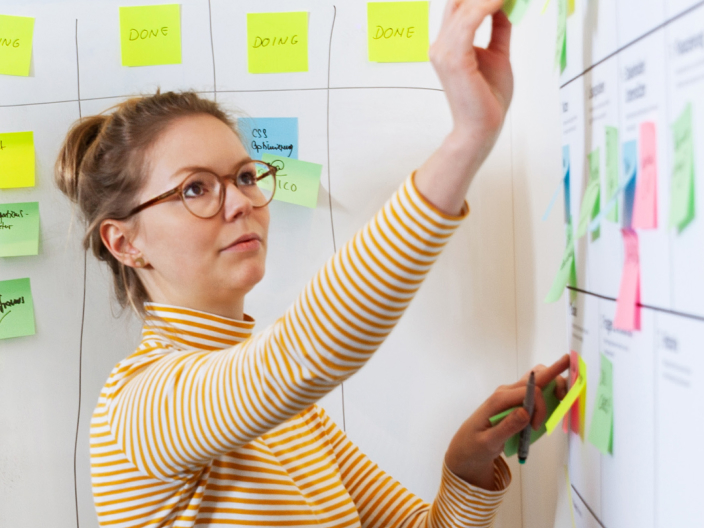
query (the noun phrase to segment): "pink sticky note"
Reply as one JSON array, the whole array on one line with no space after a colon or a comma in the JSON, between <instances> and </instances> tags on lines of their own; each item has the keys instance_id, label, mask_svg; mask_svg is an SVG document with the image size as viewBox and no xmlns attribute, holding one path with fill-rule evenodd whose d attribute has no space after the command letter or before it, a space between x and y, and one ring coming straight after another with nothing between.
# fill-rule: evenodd
<instances>
[{"instance_id":1,"label":"pink sticky note","mask_svg":"<svg viewBox=\"0 0 704 528\"><path fill-rule=\"evenodd\" d=\"M636 188L633 207L632 228L653 229L657 228L657 162L656 129L654 122L643 122L640 126L640 139L639 143L640 161L640 169L637 176Z\"/></svg>"},{"instance_id":2,"label":"pink sticky note","mask_svg":"<svg viewBox=\"0 0 704 528\"><path fill-rule=\"evenodd\" d=\"M629 331L636 330L640 330L640 270L638 240L637 233L631 229L622 229L625 253L625 258L624 265L619 293L617 301L616 314L614 322L614 327L620 329Z\"/></svg>"},{"instance_id":3,"label":"pink sticky note","mask_svg":"<svg viewBox=\"0 0 704 528\"><path fill-rule=\"evenodd\" d=\"M579 376L579 357L574 350L570 350L570 388L574 385L577 380ZM562 430L565 432L569 431L570 427L570 418L571 416L573 421L574 419L573 414L574 410L580 408L576 405L573 405L569 413L566 414L564 420L562 420ZM574 430L574 420L573 422L573 429Z\"/></svg>"}]
</instances>

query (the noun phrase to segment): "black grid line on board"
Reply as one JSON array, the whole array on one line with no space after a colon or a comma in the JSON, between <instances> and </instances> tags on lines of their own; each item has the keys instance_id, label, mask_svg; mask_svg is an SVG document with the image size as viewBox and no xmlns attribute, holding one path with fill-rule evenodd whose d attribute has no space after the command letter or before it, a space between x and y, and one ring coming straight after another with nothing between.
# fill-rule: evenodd
<instances>
[{"instance_id":1,"label":"black grid line on board","mask_svg":"<svg viewBox=\"0 0 704 528\"><path fill-rule=\"evenodd\" d=\"M581 494L578 491L576 487L572 484L569 484L574 492L579 498L581 502L587 509L597 523L603 528L607 528L601 520L594 512L583 498Z\"/></svg>"},{"instance_id":2,"label":"black grid line on board","mask_svg":"<svg viewBox=\"0 0 704 528\"><path fill-rule=\"evenodd\" d=\"M609 60L628 48L657 32L663 29L673 22L691 14L693 12L700 8L704 7L704 0L703 0L688 8L682 12L670 18L628 43L620 47L613 52L588 67L579 74L563 83L560 87L561 89L578 79L582 77L593 69Z\"/></svg>"}]
</instances>

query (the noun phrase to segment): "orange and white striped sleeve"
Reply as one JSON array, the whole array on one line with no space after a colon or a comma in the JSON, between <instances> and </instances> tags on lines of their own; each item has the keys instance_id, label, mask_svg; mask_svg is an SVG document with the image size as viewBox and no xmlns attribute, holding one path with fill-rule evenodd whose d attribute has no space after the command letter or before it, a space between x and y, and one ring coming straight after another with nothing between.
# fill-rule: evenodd
<instances>
[{"instance_id":1,"label":"orange and white striped sleeve","mask_svg":"<svg viewBox=\"0 0 704 528\"><path fill-rule=\"evenodd\" d=\"M443 464L440 489L433 503L429 504L410 492L397 481L383 471L362 452L330 418L321 407L316 407L339 467L342 481L356 506L363 528L443 528L490 527L511 481L511 472L501 456L495 460L494 483L495 490L489 491L470 484L458 477Z\"/></svg>"},{"instance_id":2,"label":"orange and white striped sleeve","mask_svg":"<svg viewBox=\"0 0 704 528\"><path fill-rule=\"evenodd\" d=\"M141 470L152 477L165 480L187 478L214 458L256 439L314 403L363 366L384 340L402 315L444 246L467 212L466 203L462 216L448 216L436 209L419 194L411 175L372 219L320 269L286 313L270 327L241 344L217 352L195 351L155 351L153 358L139 358L139 366L106 389L107 416L111 431L126 456Z\"/></svg>"}]
</instances>

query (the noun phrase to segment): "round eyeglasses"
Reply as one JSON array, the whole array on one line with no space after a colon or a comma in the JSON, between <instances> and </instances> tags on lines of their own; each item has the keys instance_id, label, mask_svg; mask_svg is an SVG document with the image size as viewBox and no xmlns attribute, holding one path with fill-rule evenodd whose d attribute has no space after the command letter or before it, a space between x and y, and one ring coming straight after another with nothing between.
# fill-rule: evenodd
<instances>
[{"instance_id":1,"label":"round eyeglasses","mask_svg":"<svg viewBox=\"0 0 704 528\"><path fill-rule=\"evenodd\" d=\"M253 208L260 208L269 204L273 198L276 186L276 173L279 168L262 161L248 159L241 163L232 174L221 176L207 170L198 170L188 175L180 185L132 209L125 218L131 216L176 194L180 197L187 210L195 216L203 219L212 218L220 212L225 200L227 181L232 181L237 188L252 204Z\"/></svg>"}]
</instances>

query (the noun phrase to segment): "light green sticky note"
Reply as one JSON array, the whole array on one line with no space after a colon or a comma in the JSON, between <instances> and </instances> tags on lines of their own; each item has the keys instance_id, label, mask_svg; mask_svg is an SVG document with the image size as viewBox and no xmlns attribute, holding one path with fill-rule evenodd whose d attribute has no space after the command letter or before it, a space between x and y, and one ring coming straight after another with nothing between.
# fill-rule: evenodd
<instances>
[{"instance_id":1,"label":"light green sticky note","mask_svg":"<svg viewBox=\"0 0 704 528\"><path fill-rule=\"evenodd\" d=\"M567 58L566 55L566 33L568 4L568 0L558 0L558 18L557 37L555 59L555 66L560 65L560 73L565 71Z\"/></svg>"},{"instance_id":2,"label":"light green sticky note","mask_svg":"<svg viewBox=\"0 0 704 528\"><path fill-rule=\"evenodd\" d=\"M181 21L179 4L122 7L119 8L122 66L143 66L173 64L178 64L182 63L181 46Z\"/></svg>"},{"instance_id":3,"label":"light green sticky note","mask_svg":"<svg viewBox=\"0 0 704 528\"><path fill-rule=\"evenodd\" d=\"M525 14L529 5L530 5L531 0L505 0L502 9L509 19L512 24L516 24L520 22Z\"/></svg>"},{"instance_id":4,"label":"light green sticky note","mask_svg":"<svg viewBox=\"0 0 704 528\"><path fill-rule=\"evenodd\" d=\"M38 255L39 223L39 210L37 202L0 204L0 257L6 257L30 255Z\"/></svg>"},{"instance_id":5,"label":"light green sticky note","mask_svg":"<svg viewBox=\"0 0 704 528\"><path fill-rule=\"evenodd\" d=\"M547 415L548 419L558 406L560 402L555 395L556 380L552 380L542 391L543 397L545 401L547 409ZM507 458L517 453L520 440L520 433L517 433L506 441L504 448L504 453ZM518 407L514 407L494 416L489 419L492 426L495 426L509 414ZM540 438L547 431L544 424L537 430L532 430L531 433L530 443L532 444Z\"/></svg>"},{"instance_id":6,"label":"light green sticky note","mask_svg":"<svg viewBox=\"0 0 704 528\"><path fill-rule=\"evenodd\" d=\"M619 184L619 164L618 155L619 151L618 142L618 130L616 127L606 126L606 161L605 188L605 201L609 202L617 192ZM613 222L618 222L618 203L615 203L606 215L606 219Z\"/></svg>"},{"instance_id":7,"label":"light green sticky note","mask_svg":"<svg viewBox=\"0 0 704 528\"><path fill-rule=\"evenodd\" d=\"M32 187L35 185L35 156L33 136L33 132L27 132L0 133L0 188L5 188Z\"/></svg>"},{"instance_id":8,"label":"light green sticky note","mask_svg":"<svg viewBox=\"0 0 704 528\"><path fill-rule=\"evenodd\" d=\"M247 13L247 22L248 73L270 73L303 72L308 71L308 12L280 12L278 13Z\"/></svg>"},{"instance_id":9,"label":"light green sticky note","mask_svg":"<svg viewBox=\"0 0 704 528\"><path fill-rule=\"evenodd\" d=\"M580 238L586 234L590 221L598 215L600 210L600 152L598 148L589 154L589 180L582 201L577 231L575 237Z\"/></svg>"},{"instance_id":10,"label":"light green sticky note","mask_svg":"<svg viewBox=\"0 0 704 528\"><path fill-rule=\"evenodd\" d=\"M367 7L368 37L368 56L370 62L425 62L429 60L428 54L429 46L429 1L411 1L409 2L368 2Z\"/></svg>"},{"instance_id":11,"label":"light green sticky note","mask_svg":"<svg viewBox=\"0 0 704 528\"><path fill-rule=\"evenodd\" d=\"M695 214L695 183L694 150L692 123L692 104L689 102L672 127L674 143L674 164L671 184L670 219L670 227L677 227L679 233L693 220Z\"/></svg>"},{"instance_id":12,"label":"light green sticky note","mask_svg":"<svg viewBox=\"0 0 704 528\"><path fill-rule=\"evenodd\" d=\"M285 157L279 157L266 153L262 155L262 160L278 168L276 176L276 190L274 194L274 200L286 202L311 208L316 207L322 169L322 165Z\"/></svg>"},{"instance_id":13,"label":"light green sticky note","mask_svg":"<svg viewBox=\"0 0 704 528\"><path fill-rule=\"evenodd\" d=\"M569 223L566 230L567 232L567 241L566 246L558 272L552 284L551 288L544 301L547 303L555 302L559 300L567 284L576 286L576 268L574 260L574 246L572 234L572 227Z\"/></svg>"},{"instance_id":14,"label":"light green sticky note","mask_svg":"<svg viewBox=\"0 0 704 528\"><path fill-rule=\"evenodd\" d=\"M588 437L589 442L598 448L604 454L613 454L613 430L614 426L613 417L613 391L612 389L613 375L612 363L603 353L601 356L601 371L599 385L597 391L592 420Z\"/></svg>"},{"instance_id":15,"label":"light green sticky note","mask_svg":"<svg viewBox=\"0 0 704 528\"><path fill-rule=\"evenodd\" d=\"M5 339L14 337L35 335L35 324L33 303L29 278L0 281L0 339Z\"/></svg>"},{"instance_id":16,"label":"light green sticky note","mask_svg":"<svg viewBox=\"0 0 704 528\"><path fill-rule=\"evenodd\" d=\"M4 15L0 15L0 74L20 76L29 76L32 50L34 22L35 18Z\"/></svg>"}]
</instances>

